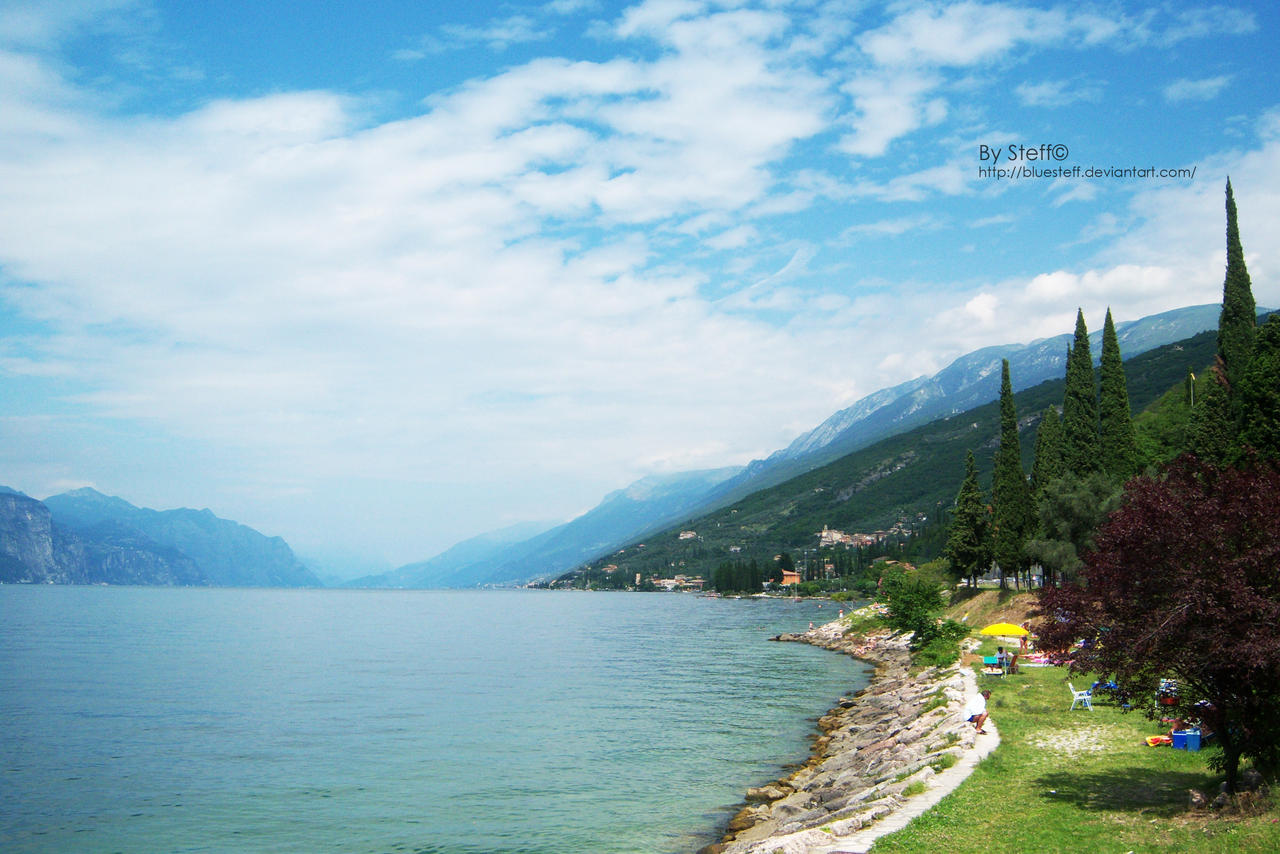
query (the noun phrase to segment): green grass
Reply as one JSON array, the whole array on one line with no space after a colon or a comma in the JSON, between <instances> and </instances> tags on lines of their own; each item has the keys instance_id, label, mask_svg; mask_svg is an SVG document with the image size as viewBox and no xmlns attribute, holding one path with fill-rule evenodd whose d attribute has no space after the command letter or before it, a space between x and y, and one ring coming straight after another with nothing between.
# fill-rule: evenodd
<instances>
[{"instance_id":1,"label":"green grass","mask_svg":"<svg viewBox=\"0 0 1280 854\"><path fill-rule=\"evenodd\" d=\"M1230 852L1236 854L1280 851L1280 809L1270 805L1229 813L1188 807L1189 790L1195 788L1213 797L1222 778L1208 770L1205 751L1195 753L1145 745L1145 737L1168 731L1158 723L1099 700L1092 710L1068 710L1072 700L1066 682L1085 688L1093 679L1071 677L1061 668L1023 668L1019 674L1001 678L978 676L981 685L992 689L989 711L1000 732L1001 744L956 791L901 831L876 841L872 854L896 852L946 852L950 854L1026 854L1030 852Z\"/></svg>"}]
</instances>

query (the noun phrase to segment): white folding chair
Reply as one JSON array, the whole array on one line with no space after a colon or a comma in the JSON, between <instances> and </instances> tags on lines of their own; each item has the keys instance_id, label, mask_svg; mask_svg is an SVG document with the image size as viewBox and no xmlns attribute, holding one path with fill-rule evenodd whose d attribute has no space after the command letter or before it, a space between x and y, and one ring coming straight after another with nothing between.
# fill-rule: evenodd
<instances>
[{"instance_id":1,"label":"white folding chair","mask_svg":"<svg viewBox=\"0 0 1280 854\"><path fill-rule=\"evenodd\" d=\"M1082 708L1092 710L1091 700L1092 694L1092 689L1084 690L1076 690L1072 684L1068 682L1068 686L1072 693L1073 697L1072 705L1069 710L1076 708L1077 703L1081 704Z\"/></svg>"}]
</instances>

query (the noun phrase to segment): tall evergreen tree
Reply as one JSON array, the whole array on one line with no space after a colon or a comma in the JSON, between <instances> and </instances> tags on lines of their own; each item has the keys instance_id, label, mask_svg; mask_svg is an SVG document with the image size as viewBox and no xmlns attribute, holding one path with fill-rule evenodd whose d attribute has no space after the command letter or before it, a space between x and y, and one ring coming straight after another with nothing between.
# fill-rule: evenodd
<instances>
[{"instance_id":1,"label":"tall evergreen tree","mask_svg":"<svg viewBox=\"0 0 1280 854\"><path fill-rule=\"evenodd\" d=\"M1105 321L1100 369L1101 383L1098 406L1099 418L1099 459L1101 470L1117 482L1123 482L1136 473L1139 458L1131 415L1124 368L1110 309L1108 308Z\"/></svg>"},{"instance_id":2,"label":"tall evergreen tree","mask_svg":"<svg viewBox=\"0 0 1280 854\"><path fill-rule=\"evenodd\" d=\"M1049 483L1063 476L1065 469L1063 457L1063 440L1061 423L1056 407L1050 406L1045 412L1037 432L1031 481L1031 487L1037 502Z\"/></svg>"},{"instance_id":3,"label":"tall evergreen tree","mask_svg":"<svg viewBox=\"0 0 1280 854\"><path fill-rule=\"evenodd\" d=\"M1256 306L1251 290L1251 282L1245 263L1238 229L1237 211L1229 179L1226 187L1227 249L1226 270L1223 289L1223 300L1218 333L1218 353L1222 358L1229 395L1248 367L1254 340L1256 323Z\"/></svg>"},{"instance_id":4,"label":"tall evergreen tree","mask_svg":"<svg viewBox=\"0 0 1280 854\"><path fill-rule=\"evenodd\" d=\"M1082 311L1078 310L1074 339L1068 354L1062 417L1063 435L1063 456L1067 471L1081 476L1098 469L1098 416L1095 380L1088 334Z\"/></svg>"},{"instance_id":5,"label":"tall evergreen tree","mask_svg":"<svg viewBox=\"0 0 1280 854\"><path fill-rule=\"evenodd\" d=\"M1220 465L1229 464L1238 457L1240 434L1245 419L1237 388L1250 367L1256 332L1256 309L1238 230L1237 211L1229 179L1226 188L1227 258L1218 334L1218 351L1209 388L1197 401L1192 414L1191 449L1200 457Z\"/></svg>"},{"instance_id":6,"label":"tall evergreen tree","mask_svg":"<svg viewBox=\"0 0 1280 854\"><path fill-rule=\"evenodd\" d=\"M990 553L988 535L988 512L978 480L976 464L972 450L966 455L966 474L956 498L956 503L945 549L945 553L957 578L968 577L973 584L977 578L990 564Z\"/></svg>"},{"instance_id":7,"label":"tall evergreen tree","mask_svg":"<svg viewBox=\"0 0 1280 854\"><path fill-rule=\"evenodd\" d=\"M1031 528L1031 496L1022 466L1016 412L1011 385L1008 359L1002 361L1002 376L1000 398L1001 428L999 448L995 460L992 491L994 511L994 557L1000 567L1002 587L1007 572L1016 572L1027 564L1022 550Z\"/></svg>"}]
</instances>

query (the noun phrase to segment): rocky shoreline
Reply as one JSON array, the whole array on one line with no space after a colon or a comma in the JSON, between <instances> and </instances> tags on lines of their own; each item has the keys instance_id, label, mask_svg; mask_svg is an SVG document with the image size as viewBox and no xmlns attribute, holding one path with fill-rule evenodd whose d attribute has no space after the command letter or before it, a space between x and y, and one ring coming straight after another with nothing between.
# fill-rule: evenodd
<instances>
[{"instance_id":1,"label":"rocky shoreline","mask_svg":"<svg viewBox=\"0 0 1280 854\"><path fill-rule=\"evenodd\" d=\"M721 842L704 847L699 854L817 854L825 852L864 851L879 828L887 832L890 817L910 810L913 816L941 797L939 773L952 789L999 740L993 735L979 736L960 715L968 696L976 690L972 673L957 664L944 669L930 668L912 676L906 637L845 635L840 621L797 634L781 634L773 640L804 642L866 660L878 668L869 685L853 698L844 699L818 721L821 733L815 740L811 757L800 769L770 784L747 790L746 806L733 817Z\"/></svg>"}]
</instances>

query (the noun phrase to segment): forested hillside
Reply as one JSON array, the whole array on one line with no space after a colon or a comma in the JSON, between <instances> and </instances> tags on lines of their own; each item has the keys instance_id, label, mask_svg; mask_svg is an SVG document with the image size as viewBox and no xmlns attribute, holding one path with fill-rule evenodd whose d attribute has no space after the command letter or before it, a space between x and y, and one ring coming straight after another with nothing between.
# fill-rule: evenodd
<instances>
[{"instance_id":1,"label":"forested hillside","mask_svg":"<svg viewBox=\"0 0 1280 854\"><path fill-rule=\"evenodd\" d=\"M619 577L633 580L636 573L668 576L675 573L709 575L722 561L755 561L770 567L776 554L815 548L824 526L851 533L887 530L899 524L929 538L935 552L941 546L940 527L964 477L966 452L974 450L985 491L990 488L992 461L999 442L999 402L993 402L882 441L815 470L657 534L594 561L590 566L614 566ZM1216 333L1208 332L1143 354L1125 362L1131 410L1138 413L1184 379L1190 369L1199 372L1213 360ZM1052 380L1015 394L1024 470L1032 469L1035 431L1046 408L1063 404L1064 380ZM696 535L680 539L680 533L692 531Z\"/></svg>"}]
</instances>

